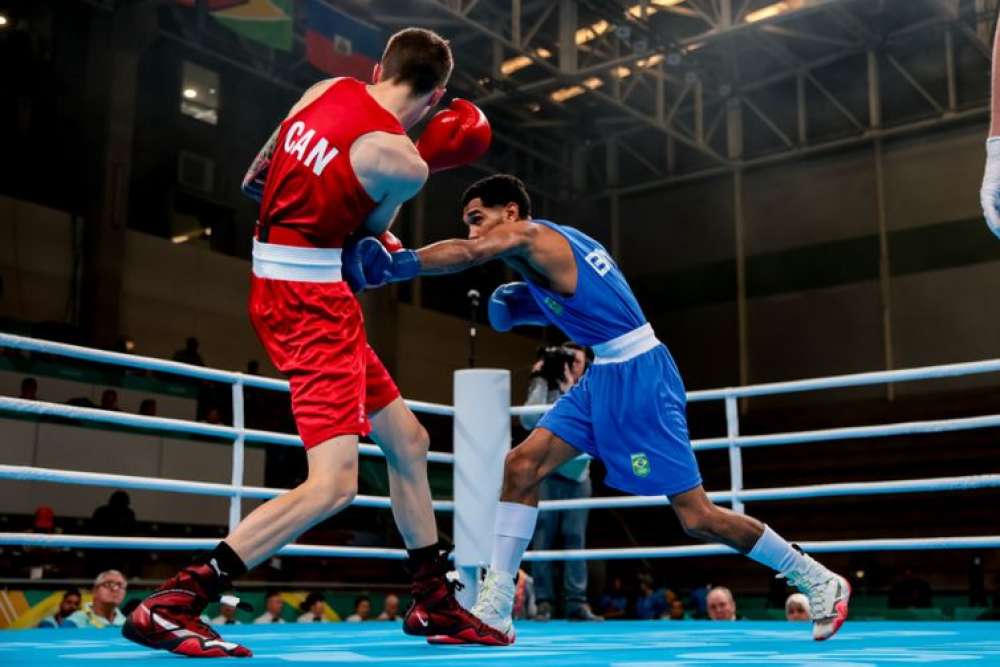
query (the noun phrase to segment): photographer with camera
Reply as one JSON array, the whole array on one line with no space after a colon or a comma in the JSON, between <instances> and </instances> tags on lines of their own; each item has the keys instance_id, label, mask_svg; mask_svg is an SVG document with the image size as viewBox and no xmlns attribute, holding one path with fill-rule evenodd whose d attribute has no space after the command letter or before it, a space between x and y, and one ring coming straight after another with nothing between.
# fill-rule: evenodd
<instances>
[{"instance_id":1,"label":"photographer with camera","mask_svg":"<svg viewBox=\"0 0 1000 667\"><path fill-rule=\"evenodd\" d=\"M545 347L539 350L539 357L532 369L526 405L552 404L572 388L585 373L589 363L589 354L583 347L571 342L562 345ZM584 548L587 522L587 509L542 512L539 516L532 544L535 550L553 549L560 538L565 549ZM590 457L583 455L569 461L554 471L540 486L540 500L587 498L591 496L591 483L589 473ZM594 614L586 600L587 580L587 565L585 561L566 561L563 572L564 610L566 618L574 620L604 620ZM538 610L536 620L552 619L554 603L553 562L536 562L532 566ZM540 415L526 415L521 417L522 427L532 430L540 419Z\"/></svg>"}]
</instances>

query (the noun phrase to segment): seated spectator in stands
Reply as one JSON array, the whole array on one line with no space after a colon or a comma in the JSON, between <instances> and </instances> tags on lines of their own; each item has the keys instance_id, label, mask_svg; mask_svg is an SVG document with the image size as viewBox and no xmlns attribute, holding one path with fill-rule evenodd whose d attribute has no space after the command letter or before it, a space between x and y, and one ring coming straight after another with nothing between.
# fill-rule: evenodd
<instances>
[{"instance_id":1,"label":"seated spectator in stands","mask_svg":"<svg viewBox=\"0 0 1000 667\"><path fill-rule=\"evenodd\" d=\"M40 505L35 511L32 528L32 532L50 534L54 532L54 528L55 514L53 509L49 506L45 505Z\"/></svg>"},{"instance_id":2,"label":"seated spectator in stands","mask_svg":"<svg viewBox=\"0 0 1000 667\"><path fill-rule=\"evenodd\" d=\"M810 621L811 619L809 608L809 602L807 597L799 592L789 595L785 603L785 612L786 620L791 621Z\"/></svg>"},{"instance_id":3,"label":"seated spectator in stands","mask_svg":"<svg viewBox=\"0 0 1000 667\"><path fill-rule=\"evenodd\" d=\"M148 398L143 400L140 405L139 412L140 415L149 416L157 416L157 403L155 399Z\"/></svg>"},{"instance_id":4,"label":"seated spectator in stands","mask_svg":"<svg viewBox=\"0 0 1000 667\"><path fill-rule=\"evenodd\" d=\"M32 377L28 377L23 379L20 385L20 389L19 398L26 400L39 400L37 395L38 389L38 383L36 378Z\"/></svg>"},{"instance_id":5,"label":"seated spectator in stands","mask_svg":"<svg viewBox=\"0 0 1000 667\"><path fill-rule=\"evenodd\" d=\"M286 623L286 622L281 616L284 604L280 591L272 590L267 593L265 600L265 612L259 616L254 620L254 624Z\"/></svg>"},{"instance_id":6,"label":"seated spectator in stands","mask_svg":"<svg viewBox=\"0 0 1000 667\"><path fill-rule=\"evenodd\" d=\"M702 586L698 586L692 589L687 606L691 613L691 617L695 619L708 619L707 606L707 596L712 587L706 584Z\"/></svg>"},{"instance_id":7,"label":"seated spectator in stands","mask_svg":"<svg viewBox=\"0 0 1000 667\"><path fill-rule=\"evenodd\" d=\"M218 425L223 423L222 420L220 410L214 406L210 406L206 411L204 419L204 422L210 424Z\"/></svg>"},{"instance_id":8,"label":"seated spectator in stands","mask_svg":"<svg viewBox=\"0 0 1000 667\"><path fill-rule=\"evenodd\" d=\"M186 338L185 348L176 351L173 356L173 360L183 363L200 366L206 365L199 352L199 342L197 338L193 337Z\"/></svg>"},{"instance_id":9,"label":"seated spectator in stands","mask_svg":"<svg viewBox=\"0 0 1000 667\"><path fill-rule=\"evenodd\" d=\"M669 620L684 620L686 616L684 604L680 598L674 598L670 603L669 610L666 616Z\"/></svg>"},{"instance_id":10,"label":"seated spectator in stands","mask_svg":"<svg viewBox=\"0 0 1000 667\"><path fill-rule=\"evenodd\" d=\"M107 389L103 391L101 398L100 408L104 410L115 411L121 411L120 405L119 405L117 392L113 389Z\"/></svg>"},{"instance_id":11,"label":"seated spectator in stands","mask_svg":"<svg viewBox=\"0 0 1000 667\"><path fill-rule=\"evenodd\" d=\"M119 609L127 591L127 583L122 573L116 570L108 570L99 574L95 580L92 601L85 604L77 611L64 620L60 627L77 628L105 628L109 626L120 626L124 624L125 616Z\"/></svg>"},{"instance_id":12,"label":"seated spectator in stands","mask_svg":"<svg viewBox=\"0 0 1000 667\"><path fill-rule=\"evenodd\" d=\"M58 609L56 613L45 618L39 623L37 627L42 628L59 628L67 618L80 609L82 597L78 589L72 588L64 592Z\"/></svg>"},{"instance_id":13,"label":"seated spectator in stands","mask_svg":"<svg viewBox=\"0 0 1000 667\"><path fill-rule=\"evenodd\" d=\"M895 609L908 608L928 608L932 606L932 596L930 586L927 582L916 577L911 569L907 569L899 580L891 586L888 598L888 606Z\"/></svg>"},{"instance_id":14,"label":"seated spectator in stands","mask_svg":"<svg viewBox=\"0 0 1000 667\"><path fill-rule=\"evenodd\" d=\"M605 619L624 618L627 612L628 604L628 600L621 577L613 577L610 588L602 595L599 601L599 612Z\"/></svg>"},{"instance_id":15,"label":"seated spectator in stands","mask_svg":"<svg viewBox=\"0 0 1000 667\"><path fill-rule=\"evenodd\" d=\"M325 598L322 593L314 591L309 593L305 600L300 604L300 608L304 613L298 617L297 622L302 623L307 623L326 622L324 616Z\"/></svg>"},{"instance_id":16,"label":"seated spectator in stands","mask_svg":"<svg viewBox=\"0 0 1000 667\"><path fill-rule=\"evenodd\" d=\"M236 617L238 598L231 595L221 595L220 602L219 615L211 620L211 624L216 625L233 625L242 623Z\"/></svg>"},{"instance_id":17,"label":"seated spectator in stands","mask_svg":"<svg viewBox=\"0 0 1000 667\"><path fill-rule=\"evenodd\" d=\"M355 598L354 609L354 613L349 616L345 619L348 622L361 622L369 619L371 611L371 602L369 596L362 595Z\"/></svg>"},{"instance_id":18,"label":"seated spectator in stands","mask_svg":"<svg viewBox=\"0 0 1000 667\"><path fill-rule=\"evenodd\" d=\"M383 610L377 618L377 620L390 621L397 621L401 620L399 613L400 601L397 595L389 593L385 598Z\"/></svg>"},{"instance_id":19,"label":"seated spectator in stands","mask_svg":"<svg viewBox=\"0 0 1000 667\"><path fill-rule=\"evenodd\" d=\"M640 620L647 620L658 619L666 610L666 600L664 594L654 590L652 577L648 574L643 573L638 576L639 592L636 601L636 617Z\"/></svg>"},{"instance_id":20,"label":"seated spectator in stands","mask_svg":"<svg viewBox=\"0 0 1000 667\"><path fill-rule=\"evenodd\" d=\"M107 504L97 508L92 517L92 528L95 534L104 535L130 536L134 534L136 522L135 514L130 507L130 496L124 491L118 490L111 495Z\"/></svg>"},{"instance_id":21,"label":"seated spectator in stands","mask_svg":"<svg viewBox=\"0 0 1000 667\"><path fill-rule=\"evenodd\" d=\"M707 597L707 607L708 615L711 620L719 620L726 621L737 620L736 605L732 592L728 588L721 586L717 586L710 590Z\"/></svg>"}]
</instances>

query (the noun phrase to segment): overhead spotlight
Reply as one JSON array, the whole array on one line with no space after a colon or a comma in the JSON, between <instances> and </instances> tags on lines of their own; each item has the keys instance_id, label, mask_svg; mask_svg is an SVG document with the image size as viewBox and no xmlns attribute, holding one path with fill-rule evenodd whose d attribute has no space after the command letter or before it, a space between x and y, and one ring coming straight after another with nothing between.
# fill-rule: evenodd
<instances>
[{"instance_id":1,"label":"overhead spotlight","mask_svg":"<svg viewBox=\"0 0 1000 667\"><path fill-rule=\"evenodd\" d=\"M0 14L0 28L4 28L8 26L9 22L9 20L6 15Z\"/></svg>"},{"instance_id":2,"label":"overhead spotlight","mask_svg":"<svg viewBox=\"0 0 1000 667\"><path fill-rule=\"evenodd\" d=\"M538 102L529 103L527 107L530 112L535 113L539 112L541 110L541 106Z\"/></svg>"},{"instance_id":3,"label":"overhead spotlight","mask_svg":"<svg viewBox=\"0 0 1000 667\"><path fill-rule=\"evenodd\" d=\"M195 99L197 96L197 90L193 88L185 88L183 91L183 96L187 99Z\"/></svg>"}]
</instances>

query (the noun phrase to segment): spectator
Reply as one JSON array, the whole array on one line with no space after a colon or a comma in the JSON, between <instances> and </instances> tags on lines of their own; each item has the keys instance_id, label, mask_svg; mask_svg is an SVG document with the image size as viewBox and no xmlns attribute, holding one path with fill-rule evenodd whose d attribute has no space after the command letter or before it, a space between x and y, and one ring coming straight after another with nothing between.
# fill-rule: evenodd
<instances>
[{"instance_id":1,"label":"spectator","mask_svg":"<svg viewBox=\"0 0 1000 667\"><path fill-rule=\"evenodd\" d=\"M624 589L623 580L619 577L614 577L611 582L611 586L601 597L599 604L599 609L604 618L608 619L617 618L624 618L627 612L628 603L628 599Z\"/></svg>"},{"instance_id":2,"label":"spectator","mask_svg":"<svg viewBox=\"0 0 1000 667\"><path fill-rule=\"evenodd\" d=\"M54 525L55 517L54 510L49 506L43 505L36 508L33 523L33 532L50 534L54 532Z\"/></svg>"},{"instance_id":3,"label":"spectator","mask_svg":"<svg viewBox=\"0 0 1000 667\"><path fill-rule=\"evenodd\" d=\"M572 388L584 374L587 368L587 355L584 348L574 343L568 343L561 346L544 348L533 368L525 405L552 404ZM563 549L584 549L588 513L585 509L546 512L539 514L532 546L537 550L553 549L561 539ZM554 500L584 498L590 497L592 490L589 472L590 457L581 455L557 468L540 486L539 495L540 500ZM591 609L586 599L587 579L587 562L580 560L563 562L562 592L566 617L575 620L601 620ZM537 620L547 620L552 617L555 600L554 579L555 563L540 560L532 566L538 610ZM522 427L532 430L540 419L540 415L526 415L521 417Z\"/></svg>"},{"instance_id":4,"label":"spectator","mask_svg":"<svg viewBox=\"0 0 1000 667\"><path fill-rule=\"evenodd\" d=\"M157 403L155 399L149 398L142 400L139 410L139 415L150 416L156 416L158 411L157 408Z\"/></svg>"},{"instance_id":5,"label":"spectator","mask_svg":"<svg viewBox=\"0 0 1000 667\"><path fill-rule=\"evenodd\" d=\"M707 609L710 620L730 621L737 619L735 600L731 591L727 587L717 586L710 590L707 597Z\"/></svg>"},{"instance_id":6,"label":"spectator","mask_svg":"<svg viewBox=\"0 0 1000 667\"><path fill-rule=\"evenodd\" d=\"M653 581L651 576L647 574L642 574L638 576L639 590L639 594L636 601L636 618L643 620L659 619L667 610L666 599L665 594L656 591L653 586Z\"/></svg>"},{"instance_id":7,"label":"spectator","mask_svg":"<svg viewBox=\"0 0 1000 667\"><path fill-rule=\"evenodd\" d=\"M907 569L899 580L891 586L888 599L888 606L893 609L908 608L928 608L932 606L932 596L930 586L927 582L916 577L911 569Z\"/></svg>"},{"instance_id":8,"label":"spectator","mask_svg":"<svg viewBox=\"0 0 1000 667\"><path fill-rule=\"evenodd\" d=\"M127 583L122 573L116 570L108 570L99 574L95 580L92 601L83 605L81 609L75 612L63 621L60 627L81 628L105 628L109 626L123 626L126 617L119 609L127 591Z\"/></svg>"},{"instance_id":9,"label":"spectator","mask_svg":"<svg viewBox=\"0 0 1000 667\"><path fill-rule=\"evenodd\" d=\"M807 621L811 620L808 598L799 592L789 595L785 603L785 612L786 620L791 621Z\"/></svg>"},{"instance_id":10,"label":"spectator","mask_svg":"<svg viewBox=\"0 0 1000 667\"><path fill-rule=\"evenodd\" d=\"M281 616L284 604L280 591L272 590L267 593L265 600L265 612L259 616L254 620L254 624L260 624L283 623L287 622Z\"/></svg>"},{"instance_id":11,"label":"spectator","mask_svg":"<svg viewBox=\"0 0 1000 667\"><path fill-rule=\"evenodd\" d=\"M231 595L221 595L220 602L219 615L210 620L212 625L233 625L242 623L236 617L238 598Z\"/></svg>"},{"instance_id":12,"label":"spectator","mask_svg":"<svg viewBox=\"0 0 1000 667\"><path fill-rule=\"evenodd\" d=\"M377 620L392 621L396 621L400 620L399 611L400 601L397 595L389 593L385 598L383 610L377 618Z\"/></svg>"},{"instance_id":13,"label":"spectator","mask_svg":"<svg viewBox=\"0 0 1000 667\"><path fill-rule=\"evenodd\" d=\"M74 588L64 592L58 609L55 614L49 616L43 619L37 627L42 628L57 628L61 626L66 619L80 609L82 599L80 591Z\"/></svg>"},{"instance_id":14,"label":"spectator","mask_svg":"<svg viewBox=\"0 0 1000 667\"><path fill-rule=\"evenodd\" d=\"M105 389L102 394L100 404L100 408L104 410L115 411L122 411L119 405L117 392L113 389Z\"/></svg>"},{"instance_id":15,"label":"spectator","mask_svg":"<svg viewBox=\"0 0 1000 667\"><path fill-rule=\"evenodd\" d=\"M314 591L309 593L305 600L300 605L300 610L304 612L298 617L297 622L302 623L309 623L326 622L324 617L325 597L319 592Z\"/></svg>"},{"instance_id":16,"label":"spectator","mask_svg":"<svg viewBox=\"0 0 1000 667\"><path fill-rule=\"evenodd\" d=\"M692 618L699 619L708 619L707 606L707 598L708 594L711 589L711 585L704 585L693 588L690 594L688 607L692 610Z\"/></svg>"},{"instance_id":17,"label":"spectator","mask_svg":"<svg viewBox=\"0 0 1000 667\"><path fill-rule=\"evenodd\" d=\"M32 377L28 377L23 379L20 385L20 389L19 398L27 400L38 400L38 383L36 379Z\"/></svg>"},{"instance_id":18,"label":"spectator","mask_svg":"<svg viewBox=\"0 0 1000 667\"><path fill-rule=\"evenodd\" d=\"M186 338L185 348L175 352L173 356L173 360L183 363L200 366L206 365L199 352L199 342L197 338L193 337Z\"/></svg>"},{"instance_id":19,"label":"spectator","mask_svg":"<svg viewBox=\"0 0 1000 667\"><path fill-rule=\"evenodd\" d=\"M669 610L667 616L668 620L685 620L685 609L683 601L679 598L676 597L669 602Z\"/></svg>"},{"instance_id":20,"label":"spectator","mask_svg":"<svg viewBox=\"0 0 1000 667\"><path fill-rule=\"evenodd\" d=\"M130 496L124 491L118 490L111 495L107 504L96 509L92 517L92 527L95 534L108 535L131 536L135 531L136 517L130 506Z\"/></svg>"},{"instance_id":21,"label":"spectator","mask_svg":"<svg viewBox=\"0 0 1000 667\"><path fill-rule=\"evenodd\" d=\"M246 375L260 375L260 366L259 361L255 360L249 360L247 364Z\"/></svg>"},{"instance_id":22,"label":"spectator","mask_svg":"<svg viewBox=\"0 0 1000 667\"><path fill-rule=\"evenodd\" d=\"M369 596L362 595L355 598L354 609L354 613L349 616L345 619L348 622L360 622L368 620L371 612L371 602Z\"/></svg>"}]
</instances>

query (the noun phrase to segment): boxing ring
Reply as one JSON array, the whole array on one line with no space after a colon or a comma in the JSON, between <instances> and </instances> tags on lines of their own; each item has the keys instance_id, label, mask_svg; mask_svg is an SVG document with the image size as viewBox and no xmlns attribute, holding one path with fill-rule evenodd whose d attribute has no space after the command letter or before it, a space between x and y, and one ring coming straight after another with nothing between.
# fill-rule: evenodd
<instances>
[{"instance_id":1,"label":"boxing ring","mask_svg":"<svg viewBox=\"0 0 1000 667\"><path fill-rule=\"evenodd\" d=\"M912 662L1000 664L1000 623L849 623L831 643L813 644L805 627L785 623L743 622L725 627L700 622L619 622L596 624L520 623L518 644L507 648L432 647L385 626L327 625L322 630L300 626L238 627L226 635L255 649L255 664L431 661L444 664L515 664L527 658L545 665L567 664L636 666L703 664L873 665ZM244 389L289 390L284 381L0 333L0 348L9 348L229 384L232 388L233 426L129 414L0 396L0 412L64 418L142 430L207 436L232 442L231 483L224 484L0 464L0 480L34 481L228 497L230 529L242 518L242 499L267 499L287 490L244 485L244 455L246 443L300 447L298 436L245 428ZM709 492L709 497L742 513L747 503L829 497L962 491L1000 487L1000 473L907 480L744 489L742 459L743 449L1000 427L1000 414L746 436L740 434L738 401L743 398L1000 372L1000 359L690 392L688 402L723 401L727 436L692 440L694 451L728 450L730 489ZM434 500L435 511L454 515L455 565L467 585L464 602L474 595L478 566L489 560L493 512L501 481L503 456L509 448L511 417L545 411L549 406L511 407L509 371L477 369L456 372L454 406L406 400L413 412L453 417L455 453L430 452L429 462L454 466L454 501ZM147 652L106 631L28 631L8 631L0 635L0 664L47 664L50 660L153 661L176 659L168 654ZM212 548L216 539L110 537L0 532L0 545L116 549L193 551ZM872 551L979 549L1000 547L1000 534L984 536L927 537L801 542L803 548L814 553ZM723 545L696 545L633 548L528 551L525 561L694 557L736 553ZM280 555L366 558L402 560L406 553L400 549L290 544L281 550ZM541 502L541 511L666 506L667 498L627 496ZM389 509L390 498L358 495L353 505ZM383 456L376 444L361 444L362 456Z\"/></svg>"}]
</instances>

